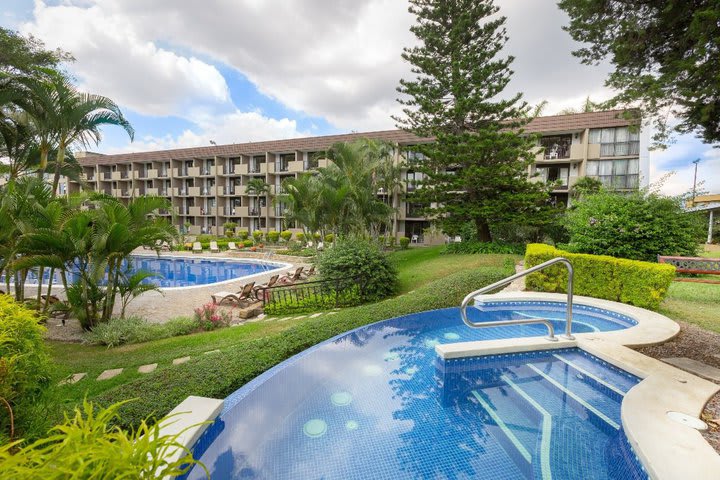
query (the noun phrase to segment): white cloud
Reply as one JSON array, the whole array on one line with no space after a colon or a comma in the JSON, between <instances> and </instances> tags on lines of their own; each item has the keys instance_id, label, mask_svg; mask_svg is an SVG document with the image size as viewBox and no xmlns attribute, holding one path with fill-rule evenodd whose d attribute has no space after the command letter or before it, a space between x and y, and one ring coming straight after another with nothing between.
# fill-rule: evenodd
<instances>
[{"instance_id":1,"label":"white cloud","mask_svg":"<svg viewBox=\"0 0 720 480\"><path fill-rule=\"evenodd\" d=\"M139 35L131 21L125 16L112 14L102 7L101 2L86 8L72 2L56 6L48 6L38 0L35 4L33 21L22 25L22 32L35 35L43 40L48 47L61 47L74 55L77 61L69 66L80 82L81 89L108 96L120 104L142 114L158 116L176 115L184 116L191 105L197 102L219 106L229 102L228 88L224 78L215 67L194 57L183 56L158 46L154 39Z\"/></svg>"},{"instance_id":2,"label":"white cloud","mask_svg":"<svg viewBox=\"0 0 720 480\"><path fill-rule=\"evenodd\" d=\"M167 135L159 137L153 136L145 136L126 146L107 150L104 153L118 153L180 148L210 145L210 140L220 144L243 143L248 142L291 138L309 136L308 132L299 131L296 122L287 118L279 119L268 118L257 112L242 112L237 110L223 115L202 115L197 117L197 128L193 130L187 129L177 136Z\"/></svg>"}]
</instances>

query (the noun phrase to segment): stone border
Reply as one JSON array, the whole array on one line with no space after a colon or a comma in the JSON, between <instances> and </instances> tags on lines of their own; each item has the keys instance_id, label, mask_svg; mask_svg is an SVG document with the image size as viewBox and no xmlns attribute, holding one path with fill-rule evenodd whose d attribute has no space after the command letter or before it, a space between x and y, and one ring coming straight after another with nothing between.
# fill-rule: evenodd
<instances>
[{"instance_id":1,"label":"stone border","mask_svg":"<svg viewBox=\"0 0 720 480\"><path fill-rule=\"evenodd\" d=\"M443 358L455 358L562 348L576 346L605 361L640 377L642 381L626 394L621 407L621 419L626 436L652 479L715 479L720 469L720 457L698 431L669 419L666 412L677 411L698 418L707 402L719 390L720 386L630 349L628 346L651 345L667 341L679 333L680 327L667 317L641 308L605 300L576 296L573 303L606 309L629 316L639 323L634 326L620 331L583 333L576 334L575 342L561 338L555 343L539 337L468 342L436 345L436 351ZM560 294L525 292L502 292L497 294L481 296L484 301L566 301L566 295Z\"/></svg>"}]
</instances>

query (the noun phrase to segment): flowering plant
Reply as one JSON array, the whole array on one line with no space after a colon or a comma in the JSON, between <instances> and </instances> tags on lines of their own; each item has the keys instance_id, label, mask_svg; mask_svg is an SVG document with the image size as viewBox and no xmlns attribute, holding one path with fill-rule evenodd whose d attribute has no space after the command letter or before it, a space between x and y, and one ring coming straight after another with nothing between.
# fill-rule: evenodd
<instances>
[{"instance_id":1,"label":"flowering plant","mask_svg":"<svg viewBox=\"0 0 720 480\"><path fill-rule=\"evenodd\" d=\"M229 326L232 318L232 314L225 310L218 307L218 305L212 303L208 303L194 310L195 318L199 323L203 330L215 330L215 329Z\"/></svg>"}]
</instances>

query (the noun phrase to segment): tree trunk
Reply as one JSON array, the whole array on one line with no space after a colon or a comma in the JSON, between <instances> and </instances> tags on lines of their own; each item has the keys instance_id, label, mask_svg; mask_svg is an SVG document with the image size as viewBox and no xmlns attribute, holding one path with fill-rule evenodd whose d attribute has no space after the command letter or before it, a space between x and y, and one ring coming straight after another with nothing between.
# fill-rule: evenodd
<instances>
[{"instance_id":1,"label":"tree trunk","mask_svg":"<svg viewBox=\"0 0 720 480\"><path fill-rule=\"evenodd\" d=\"M491 242L492 238L488 223L483 219L476 219L475 222L477 233L477 240L481 242Z\"/></svg>"},{"instance_id":2,"label":"tree trunk","mask_svg":"<svg viewBox=\"0 0 720 480\"><path fill-rule=\"evenodd\" d=\"M42 305L41 304L42 286L42 282L44 271L44 267L40 265L38 273L38 287L36 299L38 306Z\"/></svg>"},{"instance_id":3,"label":"tree trunk","mask_svg":"<svg viewBox=\"0 0 720 480\"><path fill-rule=\"evenodd\" d=\"M50 271L48 288L47 293L47 294L43 307L43 312L45 313L47 312L49 307L50 297L52 293L53 280L54 274L54 267L51 267Z\"/></svg>"},{"instance_id":4,"label":"tree trunk","mask_svg":"<svg viewBox=\"0 0 720 480\"><path fill-rule=\"evenodd\" d=\"M53 181L53 185L52 196L55 197L59 182L60 172L61 165L64 163L64 157L65 155L64 146L61 144L58 149L55 167L55 171Z\"/></svg>"}]
</instances>

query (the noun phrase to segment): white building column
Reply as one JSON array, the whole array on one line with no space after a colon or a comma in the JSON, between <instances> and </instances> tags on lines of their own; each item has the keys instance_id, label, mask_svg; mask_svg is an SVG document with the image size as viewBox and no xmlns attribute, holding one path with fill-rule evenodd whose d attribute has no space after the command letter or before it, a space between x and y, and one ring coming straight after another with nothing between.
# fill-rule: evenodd
<instances>
[{"instance_id":1,"label":"white building column","mask_svg":"<svg viewBox=\"0 0 720 480\"><path fill-rule=\"evenodd\" d=\"M713 232L714 216L714 212L711 208L711 210L709 210L709 220L708 229L707 244L711 244L712 242Z\"/></svg>"}]
</instances>

